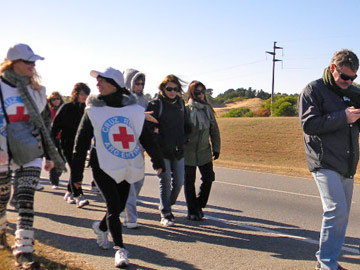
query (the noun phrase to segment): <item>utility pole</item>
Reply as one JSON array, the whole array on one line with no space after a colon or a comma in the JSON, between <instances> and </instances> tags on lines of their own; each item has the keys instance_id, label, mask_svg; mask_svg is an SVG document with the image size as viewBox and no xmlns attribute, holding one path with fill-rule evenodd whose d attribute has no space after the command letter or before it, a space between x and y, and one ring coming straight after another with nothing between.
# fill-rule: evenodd
<instances>
[{"instance_id":1,"label":"utility pole","mask_svg":"<svg viewBox=\"0 0 360 270\"><path fill-rule=\"evenodd\" d=\"M273 55L273 61L272 78L272 85L271 102L271 116L273 116L273 112L274 94L274 89L275 71L275 62L281 61L283 60L276 59L276 50L279 49L283 50L283 48L281 47L276 46L276 42L277 43L275 40L273 47L273 52L267 51L265 52L272 55Z\"/></svg>"}]
</instances>

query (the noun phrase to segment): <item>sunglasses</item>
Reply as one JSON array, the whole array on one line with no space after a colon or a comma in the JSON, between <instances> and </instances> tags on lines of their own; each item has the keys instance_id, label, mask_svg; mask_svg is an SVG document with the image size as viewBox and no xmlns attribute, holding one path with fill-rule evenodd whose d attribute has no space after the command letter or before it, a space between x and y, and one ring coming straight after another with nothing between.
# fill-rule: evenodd
<instances>
[{"instance_id":1,"label":"sunglasses","mask_svg":"<svg viewBox=\"0 0 360 270\"><path fill-rule=\"evenodd\" d=\"M57 97L55 98L51 98L52 101L60 100L61 99Z\"/></svg>"},{"instance_id":2,"label":"sunglasses","mask_svg":"<svg viewBox=\"0 0 360 270\"><path fill-rule=\"evenodd\" d=\"M136 86L144 86L144 83L135 83Z\"/></svg>"},{"instance_id":3,"label":"sunglasses","mask_svg":"<svg viewBox=\"0 0 360 270\"><path fill-rule=\"evenodd\" d=\"M31 64L35 64L35 62L34 61L30 61L24 60L21 59L22 62L29 65Z\"/></svg>"},{"instance_id":4,"label":"sunglasses","mask_svg":"<svg viewBox=\"0 0 360 270\"><path fill-rule=\"evenodd\" d=\"M205 94L205 90L198 90L200 91L196 90L194 92L195 95Z\"/></svg>"},{"instance_id":5,"label":"sunglasses","mask_svg":"<svg viewBox=\"0 0 360 270\"><path fill-rule=\"evenodd\" d=\"M357 77L357 75L351 76L345 74L341 72L339 68L337 66L336 69L339 74L341 79L345 81L352 80L350 81L354 81Z\"/></svg>"},{"instance_id":6,"label":"sunglasses","mask_svg":"<svg viewBox=\"0 0 360 270\"><path fill-rule=\"evenodd\" d=\"M166 87L165 90L169 92L173 91L180 92L180 88L178 87L173 87L175 88L171 87Z\"/></svg>"}]
</instances>

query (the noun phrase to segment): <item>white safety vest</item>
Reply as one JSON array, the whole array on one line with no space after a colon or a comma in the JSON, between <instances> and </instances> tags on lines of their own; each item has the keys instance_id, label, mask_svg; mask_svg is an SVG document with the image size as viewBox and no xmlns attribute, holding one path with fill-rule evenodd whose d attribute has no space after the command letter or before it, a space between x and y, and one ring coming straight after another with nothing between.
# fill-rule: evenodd
<instances>
[{"instance_id":1,"label":"white safety vest","mask_svg":"<svg viewBox=\"0 0 360 270\"><path fill-rule=\"evenodd\" d=\"M118 108L106 106L99 107L91 106L86 108L88 115L93 126L98 160L101 169L110 176L118 183L124 180L131 184L144 178L145 165L139 141L145 119L144 108L136 104Z\"/></svg>"}]
</instances>

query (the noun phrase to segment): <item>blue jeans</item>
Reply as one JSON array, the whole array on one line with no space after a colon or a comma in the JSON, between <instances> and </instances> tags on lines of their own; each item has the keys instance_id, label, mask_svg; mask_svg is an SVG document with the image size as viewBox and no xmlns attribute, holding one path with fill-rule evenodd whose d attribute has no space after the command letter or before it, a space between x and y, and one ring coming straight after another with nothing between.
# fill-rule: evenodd
<instances>
[{"instance_id":1,"label":"blue jeans","mask_svg":"<svg viewBox=\"0 0 360 270\"><path fill-rule=\"evenodd\" d=\"M326 169L321 169L312 173L318 187L321 198L323 209L323 217L321 230L320 234L319 249L316 253L317 260L321 263L322 269L327 269L332 270L338 268L337 258L340 256L343 243L345 238L352 198L354 181L353 179L344 177L334 171Z\"/></svg>"},{"instance_id":2,"label":"blue jeans","mask_svg":"<svg viewBox=\"0 0 360 270\"><path fill-rule=\"evenodd\" d=\"M165 167L166 171L160 175L160 198L161 216L167 216L172 213L171 206L175 204L184 182L184 170L185 172L184 158L178 160L174 160L164 159Z\"/></svg>"},{"instance_id":3,"label":"blue jeans","mask_svg":"<svg viewBox=\"0 0 360 270\"><path fill-rule=\"evenodd\" d=\"M136 204L137 204L137 199L144 182L144 177L143 179L134 183L130 185L130 189L127 201L125 211L126 209L126 214L125 221L130 223L134 223L137 222L138 216Z\"/></svg>"}]
</instances>

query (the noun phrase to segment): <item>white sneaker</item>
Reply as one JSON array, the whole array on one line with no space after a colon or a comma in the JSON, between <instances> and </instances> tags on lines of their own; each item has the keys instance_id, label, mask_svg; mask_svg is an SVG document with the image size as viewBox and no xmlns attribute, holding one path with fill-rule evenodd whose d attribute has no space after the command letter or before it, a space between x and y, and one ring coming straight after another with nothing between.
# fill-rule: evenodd
<instances>
[{"instance_id":1,"label":"white sneaker","mask_svg":"<svg viewBox=\"0 0 360 270\"><path fill-rule=\"evenodd\" d=\"M89 201L83 198L85 197L82 195L81 195L77 197L74 197L76 204L76 205L78 208L82 208L87 205L89 205Z\"/></svg>"},{"instance_id":2,"label":"white sneaker","mask_svg":"<svg viewBox=\"0 0 360 270\"><path fill-rule=\"evenodd\" d=\"M168 218L162 217L160 222L161 224L162 225L166 227L174 226L174 222L172 221Z\"/></svg>"},{"instance_id":3,"label":"white sneaker","mask_svg":"<svg viewBox=\"0 0 360 270\"><path fill-rule=\"evenodd\" d=\"M59 186L55 185L54 186L53 184L52 189L55 190L59 189Z\"/></svg>"},{"instance_id":4,"label":"white sneaker","mask_svg":"<svg viewBox=\"0 0 360 270\"><path fill-rule=\"evenodd\" d=\"M92 224L92 228L94 232L97 236L97 240L96 241L99 247L103 249L109 249L110 245L108 238L108 233L110 232L106 231L107 232L102 231L99 227L100 226L100 222L99 221L96 221Z\"/></svg>"},{"instance_id":5,"label":"white sneaker","mask_svg":"<svg viewBox=\"0 0 360 270\"><path fill-rule=\"evenodd\" d=\"M138 223L136 222L124 222L124 225L129 229L135 229L139 227Z\"/></svg>"},{"instance_id":6,"label":"white sneaker","mask_svg":"<svg viewBox=\"0 0 360 270\"><path fill-rule=\"evenodd\" d=\"M75 204L75 201L71 192L66 192L64 196L64 200L68 203L71 204Z\"/></svg>"},{"instance_id":7,"label":"white sneaker","mask_svg":"<svg viewBox=\"0 0 360 270\"><path fill-rule=\"evenodd\" d=\"M35 188L37 191L40 191L44 189L43 185L39 183L38 182Z\"/></svg>"},{"instance_id":8,"label":"white sneaker","mask_svg":"<svg viewBox=\"0 0 360 270\"><path fill-rule=\"evenodd\" d=\"M127 250L124 248L119 248L115 254L115 266L119 268L123 268L129 265L128 255L129 255Z\"/></svg>"}]
</instances>

